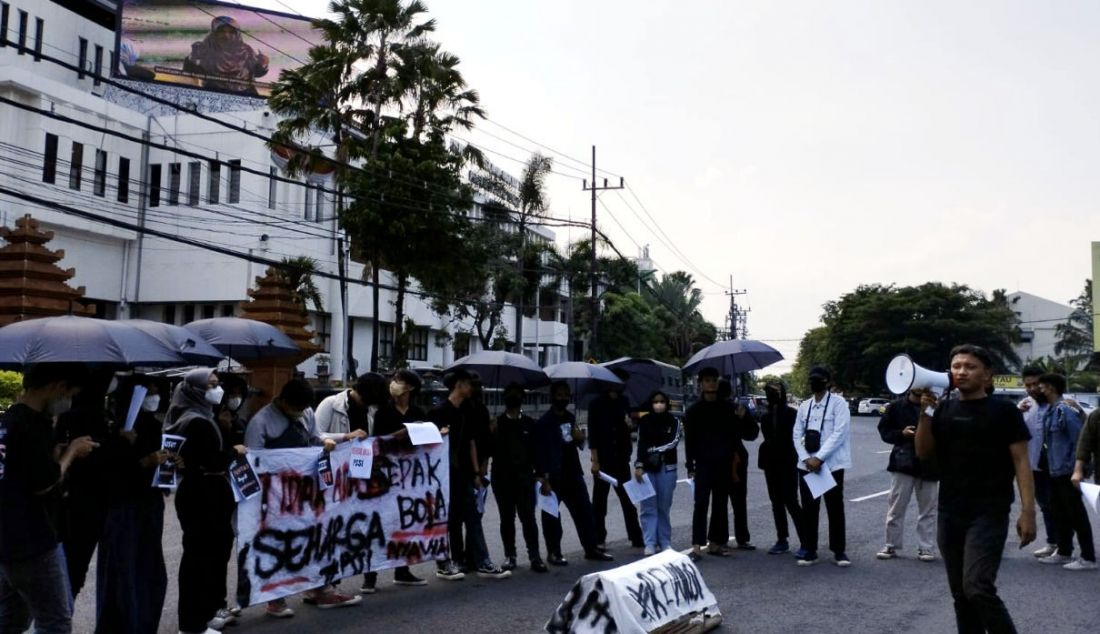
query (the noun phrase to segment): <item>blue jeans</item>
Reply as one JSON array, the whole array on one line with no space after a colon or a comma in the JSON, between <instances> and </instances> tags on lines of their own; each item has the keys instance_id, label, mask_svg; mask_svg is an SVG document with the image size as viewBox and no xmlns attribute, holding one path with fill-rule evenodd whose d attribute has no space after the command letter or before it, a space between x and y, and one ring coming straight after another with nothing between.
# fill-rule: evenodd
<instances>
[{"instance_id":1,"label":"blue jeans","mask_svg":"<svg viewBox=\"0 0 1100 634\"><path fill-rule=\"evenodd\" d=\"M674 490L676 486L677 472L674 465L667 465L657 472L648 472L644 475L648 476L656 492L656 496L641 501L640 516L645 546L656 550L662 550L671 547L671 528L670 511Z\"/></svg>"},{"instance_id":2,"label":"blue jeans","mask_svg":"<svg viewBox=\"0 0 1100 634\"><path fill-rule=\"evenodd\" d=\"M0 634L15 634L25 632L34 620L34 634L68 634L72 632L72 601L63 548L59 545L55 549L31 559L15 562L0 563Z\"/></svg>"}]
</instances>

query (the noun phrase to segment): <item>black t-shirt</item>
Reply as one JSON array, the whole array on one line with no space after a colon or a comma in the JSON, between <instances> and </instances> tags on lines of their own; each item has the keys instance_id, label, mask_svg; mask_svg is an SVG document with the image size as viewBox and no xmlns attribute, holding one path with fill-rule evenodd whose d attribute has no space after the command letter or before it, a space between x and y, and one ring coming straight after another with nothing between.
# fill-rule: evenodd
<instances>
[{"instance_id":1,"label":"black t-shirt","mask_svg":"<svg viewBox=\"0 0 1100 634\"><path fill-rule=\"evenodd\" d=\"M374 421L374 436L381 436L389 435L405 429L404 423L423 422L427 420L425 413L416 404L410 404L404 415L391 403L387 403L379 408L375 414Z\"/></svg>"},{"instance_id":2,"label":"black t-shirt","mask_svg":"<svg viewBox=\"0 0 1100 634\"><path fill-rule=\"evenodd\" d=\"M951 400L938 407L932 421L932 431L935 441L936 461L941 477L939 496L939 509L953 513L992 510L1007 512L1014 499L1013 486L1015 471L1009 447L1013 443L1030 440L1030 434L1019 410L1008 400L984 398L979 400Z\"/></svg>"},{"instance_id":3,"label":"black t-shirt","mask_svg":"<svg viewBox=\"0 0 1100 634\"><path fill-rule=\"evenodd\" d=\"M59 486L42 496L37 493L55 485L60 477L60 467L53 457L52 422L49 417L21 403L13 406L0 418L0 561L10 562L31 559L56 548L58 541L56 526Z\"/></svg>"}]
</instances>

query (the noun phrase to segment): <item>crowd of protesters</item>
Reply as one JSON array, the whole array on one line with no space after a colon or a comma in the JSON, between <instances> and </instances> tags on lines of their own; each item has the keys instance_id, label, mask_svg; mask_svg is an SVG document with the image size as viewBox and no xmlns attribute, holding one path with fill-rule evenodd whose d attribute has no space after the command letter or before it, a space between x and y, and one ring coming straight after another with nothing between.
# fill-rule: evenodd
<instances>
[{"instance_id":1,"label":"crowd of protesters","mask_svg":"<svg viewBox=\"0 0 1100 634\"><path fill-rule=\"evenodd\" d=\"M187 372L175 387L151 377L90 370L79 364L31 366L24 375L24 393L0 419L0 631L70 632L74 598L94 585L87 574L95 554L96 633L157 632L169 582L162 543L167 492L152 485L158 466L173 465L181 474L173 499L183 538L178 575L179 632L211 634L234 622L241 615L226 586L234 539L234 494L226 474L231 460L252 450L316 447L329 453L340 443L379 435L408 443L404 422L432 421L449 442L449 556L436 564L435 577L452 582L470 575L506 580L518 566L517 519L529 569L538 574L569 563L561 547L564 516L540 512L538 496L555 495L571 518L586 559L608 563L607 497L618 497L629 544L647 556L673 547L671 509L682 456L693 503L690 557L730 557L733 549L752 550L747 514L748 451L744 443L763 435L757 458L772 506L776 538L769 555L793 552L801 567L818 563L819 506L823 498L828 518L828 547L837 566L847 567L843 474L852 466L848 402L832 391L829 369L815 366L809 373L811 396L792 408L783 382L765 383L766 406L750 410L713 368L698 372L699 399L681 416L673 416L669 394L655 390L644 403L629 404L621 388L610 388L587 404L587 426L578 424L569 383L552 384L549 409L536 419L523 411L527 392L517 384L502 389L504 412L492 418L477 373L456 369L442 379L448 394L429 410L421 409L422 378L414 371L362 375L353 385L315 403L314 389L303 379L290 379L271 401L246 417L250 390L241 375L201 368ZM1077 404L1064 398L1065 378L1026 369L1029 398L1017 407L987 394L992 362L981 348L960 345L951 356L955 398L941 400L919 386L886 407L878 428L884 442L892 445L888 468L891 478L882 561L898 557L903 548L904 520L911 497L917 497L917 557L923 562L943 558L961 631L1015 631L993 587L1017 482L1023 511L1017 528L1025 544L1035 535L1035 499L1044 516L1048 544L1035 553L1041 562L1076 570L1096 569L1092 534L1078 488L1100 456L1100 416L1085 417ZM322 609L355 605L377 590L377 572L366 572L357 594L322 585L301 595L304 603ZM487 545L477 498L489 486L499 511L502 558L494 561ZM623 484L648 479L656 494L634 505ZM402 566L392 575L395 585L424 586L428 581ZM263 606L273 619L295 616L284 598ZM133 425L123 428L135 389L146 393ZM165 432L185 438L179 453L161 449ZM822 496L811 489L810 481L824 476L835 483ZM734 509L732 541L728 509ZM587 446L591 464L581 464Z\"/></svg>"}]
</instances>

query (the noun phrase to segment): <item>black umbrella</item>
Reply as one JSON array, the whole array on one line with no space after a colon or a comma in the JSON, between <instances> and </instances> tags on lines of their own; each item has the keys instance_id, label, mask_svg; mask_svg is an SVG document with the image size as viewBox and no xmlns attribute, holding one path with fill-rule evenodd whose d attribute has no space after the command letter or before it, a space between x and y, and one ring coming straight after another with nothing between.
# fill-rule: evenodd
<instances>
[{"instance_id":1,"label":"black umbrella","mask_svg":"<svg viewBox=\"0 0 1100 634\"><path fill-rule=\"evenodd\" d=\"M482 382L486 387L503 388L514 383L528 389L532 389L548 385L551 381L544 371L532 360L522 355L501 351L481 351L459 359L446 368L445 372L460 368L469 371L476 371L480 376Z\"/></svg>"},{"instance_id":2,"label":"black umbrella","mask_svg":"<svg viewBox=\"0 0 1100 634\"><path fill-rule=\"evenodd\" d=\"M188 362L197 365L215 365L226 356L215 348L196 333L180 326L147 320L139 319L131 319L118 322L134 327L163 341L173 348Z\"/></svg>"},{"instance_id":3,"label":"black umbrella","mask_svg":"<svg viewBox=\"0 0 1100 634\"><path fill-rule=\"evenodd\" d=\"M553 381L565 381L569 386L574 397L582 396L593 393L597 394L607 389L615 387L623 388L623 381L616 376L612 371L599 365L574 361L555 364L545 368L545 373Z\"/></svg>"},{"instance_id":4,"label":"black umbrella","mask_svg":"<svg viewBox=\"0 0 1100 634\"><path fill-rule=\"evenodd\" d=\"M782 354L767 344L753 340L725 340L714 343L694 354L683 368L684 374L694 374L706 367L716 368L723 376L734 376L741 373L760 369L783 359Z\"/></svg>"},{"instance_id":5,"label":"black umbrella","mask_svg":"<svg viewBox=\"0 0 1100 634\"><path fill-rule=\"evenodd\" d=\"M127 367L144 366L166 367L184 365L188 363L174 348L160 339L124 322L75 316L58 316L16 322L0 328L0 367L7 369L18 369L30 364L68 362L98 364Z\"/></svg>"},{"instance_id":6,"label":"black umbrella","mask_svg":"<svg viewBox=\"0 0 1100 634\"><path fill-rule=\"evenodd\" d=\"M300 348L292 339L276 327L261 321L235 317L221 317L200 320L188 323L183 327L197 334L223 354L239 361L288 357L300 353Z\"/></svg>"},{"instance_id":7,"label":"black umbrella","mask_svg":"<svg viewBox=\"0 0 1100 634\"><path fill-rule=\"evenodd\" d=\"M679 367L652 359L627 357L622 357L600 365L610 369L618 369L627 372L625 393L630 404L637 407L648 401L653 392L657 390L665 390L678 399L682 389L680 383L670 384L666 383L666 377L681 377L682 373Z\"/></svg>"}]
</instances>

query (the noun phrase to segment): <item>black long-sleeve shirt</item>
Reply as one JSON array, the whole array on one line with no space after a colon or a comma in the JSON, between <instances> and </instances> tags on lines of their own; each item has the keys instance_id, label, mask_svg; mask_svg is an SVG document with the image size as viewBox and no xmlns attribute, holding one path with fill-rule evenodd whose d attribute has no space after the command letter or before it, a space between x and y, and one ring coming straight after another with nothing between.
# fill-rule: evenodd
<instances>
[{"instance_id":1,"label":"black long-sleeve shirt","mask_svg":"<svg viewBox=\"0 0 1100 634\"><path fill-rule=\"evenodd\" d=\"M690 473L702 464L709 468L721 468L730 464L735 452L745 452L742 440L752 440L759 434L759 427L747 410L741 416L737 414L737 406L727 400L719 399L710 402L704 398L691 406L686 412L684 423L686 458L686 467Z\"/></svg>"},{"instance_id":2,"label":"black long-sleeve shirt","mask_svg":"<svg viewBox=\"0 0 1100 634\"><path fill-rule=\"evenodd\" d=\"M666 446L675 440L679 424L675 417L668 412L658 413L650 413L640 418L638 425L637 463L641 463L646 471L651 471L646 460L651 448ZM677 461L677 450L675 446L662 452L663 465L675 465Z\"/></svg>"},{"instance_id":3,"label":"black long-sleeve shirt","mask_svg":"<svg viewBox=\"0 0 1100 634\"><path fill-rule=\"evenodd\" d=\"M491 436L490 447L494 480L499 477L510 478L529 478L535 475L535 449L536 421L529 416L523 414L514 419L503 414L497 418L495 431Z\"/></svg>"},{"instance_id":4,"label":"black long-sleeve shirt","mask_svg":"<svg viewBox=\"0 0 1100 634\"><path fill-rule=\"evenodd\" d=\"M535 466L539 476L547 474L553 479L583 476L583 471L580 464L579 451L585 442L573 440L570 434L575 422L575 416L569 411L559 414L552 409L542 416L536 424Z\"/></svg>"},{"instance_id":5,"label":"black long-sleeve shirt","mask_svg":"<svg viewBox=\"0 0 1100 634\"><path fill-rule=\"evenodd\" d=\"M195 417L187 422L185 429L181 434L185 439L179 453L185 463L182 473L185 477L195 475L225 473L236 452L226 439L226 434L215 422L199 417Z\"/></svg>"},{"instance_id":6,"label":"black long-sleeve shirt","mask_svg":"<svg viewBox=\"0 0 1100 634\"><path fill-rule=\"evenodd\" d=\"M917 427L921 405L909 402L908 398L904 397L889 403L880 419L877 428L883 442L894 445L889 457L887 471L898 472L928 480L938 479L931 463L919 460L916 455L915 437L904 437L903 430L907 427ZM900 457L904 453L906 457Z\"/></svg>"},{"instance_id":7,"label":"black long-sleeve shirt","mask_svg":"<svg viewBox=\"0 0 1100 634\"><path fill-rule=\"evenodd\" d=\"M798 458L793 439L793 431L798 411L784 403L777 406L770 406L763 414L760 421L760 425L763 438L758 454L759 466L762 470L777 469L797 469Z\"/></svg>"},{"instance_id":8,"label":"black long-sleeve shirt","mask_svg":"<svg viewBox=\"0 0 1100 634\"><path fill-rule=\"evenodd\" d=\"M630 430L625 421L629 413L629 406L625 397L621 396L613 399L606 395L601 395L592 400L588 408L588 441L590 448L596 450L600 461L609 465L630 460L631 449Z\"/></svg>"}]
</instances>

